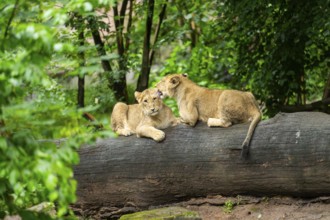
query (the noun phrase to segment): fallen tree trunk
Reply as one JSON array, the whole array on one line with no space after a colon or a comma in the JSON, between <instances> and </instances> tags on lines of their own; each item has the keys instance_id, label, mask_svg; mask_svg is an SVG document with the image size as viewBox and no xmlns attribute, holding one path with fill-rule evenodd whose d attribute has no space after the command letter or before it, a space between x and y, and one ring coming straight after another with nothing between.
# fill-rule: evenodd
<instances>
[{"instance_id":1,"label":"fallen tree trunk","mask_svg":"<svg viewBox=\"0 0 330 220\"><path fill-rule=\"evenodd\" d=\"M208 128L204 123L200 123L194 128L182 125L165 130L166 138L164 142L157 143L150 139L132 137L122 137L100 140L93 146L86 146L79 150L81 163L74 168L74 175L78 182L77 194L79 199L74 206L85 210L89 210L88 214L117 212L124 206L132 206L136 209L142 209L150 206L163 204L196 197L219 194L224 195L248 195L263 196L282 195L300 197L313 197L330 195L330 116L323 113L303 113L279 114L272 119L263 121L258 125L252 140L248 160L240 160L240 149L248 128L248 124L236 125L229 128Z\"/></svg>"}]
</instances>

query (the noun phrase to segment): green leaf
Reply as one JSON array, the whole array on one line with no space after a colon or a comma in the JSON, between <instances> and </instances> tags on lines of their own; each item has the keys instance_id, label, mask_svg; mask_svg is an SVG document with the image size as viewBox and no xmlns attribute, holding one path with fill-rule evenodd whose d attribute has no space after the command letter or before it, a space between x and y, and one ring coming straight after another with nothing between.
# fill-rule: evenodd
<instances>
[{"instance_id":1,"label":"green leaf","mask_svg":"<svg viewBox=\"0 0 330 220\"><path fill-rule=\"evenodd\" d=\"M7 143L5 138L0 137L0 150L4 151L8 148Z\"/></svg>"}]
</instances>

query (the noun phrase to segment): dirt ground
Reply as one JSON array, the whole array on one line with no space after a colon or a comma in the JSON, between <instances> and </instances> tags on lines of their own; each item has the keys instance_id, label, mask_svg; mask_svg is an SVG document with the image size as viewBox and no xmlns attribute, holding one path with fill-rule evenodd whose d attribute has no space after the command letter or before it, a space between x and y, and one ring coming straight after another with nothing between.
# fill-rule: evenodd
<instances>
[{"instance_id":1,"label":"dirt ground","mask_svg":"<svg viewBox=\"0 0 330 220\"><path fill-rule=\"evenodd\" d=\"M147 210L152 210L167 207L181 207L198 213L201 218L189 218L187 219L194 220L261 220L330 220L330 196L314 198L312 199L303 199L287 197L257 197L245 196L227 197L219 195L200 198L194 198L187 201L158 206L150 207ZM120 209L103 208L101 211L90 207L90 210L84 214L81 209L76 207L74 210L76 214L81 217L79 219L102 219L117 219L123 215L146 210L141 210L132 204ZM182 220L188 218L177 218Z\"/></svg>"},{"instance_id":2,"label":"dirt ground","mask_svg":"<svg viewBox=\"0 0 330 220\"><path fill-rule=\"evenodd\" d=\"M321 197L313 199L297 199L286 197L282 197L262 198L238 196L239 197L232 197L212 196L212 197L196 199L192 199L186 202L178 203L177 205L199 213L200 217L204 220L257 220L259 219L266 220L330 220L330 197Z\"/></svg>"}]
</instances>

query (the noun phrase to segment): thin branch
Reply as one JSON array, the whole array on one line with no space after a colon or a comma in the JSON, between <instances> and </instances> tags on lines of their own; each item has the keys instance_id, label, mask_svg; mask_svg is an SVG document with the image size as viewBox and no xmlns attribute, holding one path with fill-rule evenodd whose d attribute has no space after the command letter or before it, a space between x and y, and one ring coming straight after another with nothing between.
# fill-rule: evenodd
<instances>
[{"instance_id":1,"label":"thin branch","mask_svg":"<svg viewBox=\"0 0 330 220\"><path fill-rule=\"evenodd\" d=\"M149 55L150 51L150 39L152 28L152 24L154 9L154 0L148 0L147 11L146 26L144 38L143 52L142 59L142 63L141 72L139 76L136 91L140 91L140 92L148 88L150 69Z\"/></svg>"},{"instance_id":2,"label":"thin branch","mask_svg":"<svg viewBox=\"0 0 330 220\"><path fill-rule=\"evenodd\" d=\"M159 20L156 28L153 44L153 46L150 51L149 56L149 66L153 65L152 64L155 51L154 47L158 39L161 27L161 25L165 16L167 6L167 0L166 1L163 5L162 8L162 9L159 15Z\"/></svg>"},{"instance_id":3,"label":"thin branch","mask_svg":"<svg viewBox=\"0 0 330 220\"><path fill-rule=\"evenodd\" d=\"M18 8L19 0L16 0L15 4L9 19L4 33L3 42L3 46L1 47L4 47L5 38L6 38L8 34L9 28L15 15L17 8Z\"/></svg>"},{"instance_id":4,"label":"thin branch","mask_svg":"<svg viewBox=\"0 0 330 220\"><path fill-rule=\"evenodd\" d=\"M97 47L97 50L100 57L106 55L106 50L105 52L104 44L101 38L98 27L96 19L94 17L90 17L88 20L89 25L92 35L94 42ZM102 59L101 63L103 68L105 72L111 72L112 70L111 66L109 62L110 61L104 60ZM111 84L112 86L112 83Z\"/></svg>"},{"instance_id":5,"label":"thin branch","mask_svg":"<svg viewBox=\"0 0 330 220\"><path fill-rule=\"evenodd\" d=\"M109 60L102 59L101 62L103 68L106 74L108 74L107 80L108 80L109 87L115 94L115 96L117 100L121 100L125 102L127 102L128 98L126 85L125 76L125 75L121 76L119 79L115 78L113 74L111 74L112 70L111 64L110 64ZM95 45L97 46L97 50L100 57L106 55L106 51L101 37L99 31L99 27L95 18L96 17L90 17L88 20L89 25Z\"/></svg>"},{"instance_id":6,"label":"thin branch","mask_svg":"<svg viewBox=\"0 0 330 220\"><path fill-rule=\"evenodd\" d=\"M85 76L78 75L78 90L77 99L78 107L84 107L85 88ZM79 30L78 36L79 46L82 47L85 45L85 39L83 23L84 23L82 18L80 15L78 18L80 26L78 32ZM85 65L85 52L82 50L78 52L78 55L80 59L79 65L80 67L84 67Z\"/></svg>"},{"instance_id":7,"label":"thin branch","mask_svg":"<svg viewBox=\"0 0 330 220\"><path fill-rule=\"evenodd\" d=\"M116 4L113 8L114 17L114 21L116 33L117 48L119 56L118 65L119 63L119 76L118 81L122 82L122 86L125 94L125 99L127 100L128 99L126 85L126 78L127 66L126 64L127 62L124 44L123 34L125 14L128 0L124 0L121 7L120 14L118 14L118 5Z\"/></svg>"},{"instance_id":8,"label":"thin branch","mask_svg":"<svg viewBox=\"0 0 330 220\"><path fill-rule=\"evenodd\" d=\"M119 20L120 18L120 23L123 28L124 26L124 22L127 6L128 0L124 0L122 4L122 6L120 12L120 16Z\"/></svg>"},{"instance_id":9,"label":"thin branch","mask_svg":"<svg viewBox=\"0 0 330 220\"><path fill-rule=\"evenodd\" d=\"M126 29L125 39L125 43L126 51L130 50L129 49L130 44L130 40L129 36L132 24L132 20L133 8L133 1L135 0L130 0L129 14L128 21Z\"/></svg>"},{"instance_id":10,"label":"thin branch","mask_svg":"<svg viewBox=\"0 0 330 220\"><path fill-rule=\"evenodd\" d=\"M116 37L118 53L121 56L123 56L124 52L124 48L122 34L123 24L121 22L119 17L117 5L115 5L114 7L113 5L114 21L116 32Z\"/></svg>"},{"instance_id":11,"label":"thin branch","mask_svg":"<svg viewBox=\"0 0 330 220\"><path fill-rule=\"evenodd\" d=\"M197 43L198 36L197 27L196 23L195 23L192 18L191 21L189 23L190 31L191 49L195 47ZM176 6L180 13L178 14L180 15L181 25L182 25L186 22L184 16L182 12L180 12L181 10L185 12L187 14L189 14L189 8L186 3L185 1L178 1L176 5Z\"/></svg>"},{"instance_id":12,"label":"thin branch","mask_svg":"<svg viewBox=\"0 0 330 220\"><path fill-rule=\"evenodd\" d=\"M118 5L116 3L113 7L114 21L116 32L119 27L120 25L120 22L118 16L119 16L118 7L117 9Z\"/></svg>"}]
</instances>

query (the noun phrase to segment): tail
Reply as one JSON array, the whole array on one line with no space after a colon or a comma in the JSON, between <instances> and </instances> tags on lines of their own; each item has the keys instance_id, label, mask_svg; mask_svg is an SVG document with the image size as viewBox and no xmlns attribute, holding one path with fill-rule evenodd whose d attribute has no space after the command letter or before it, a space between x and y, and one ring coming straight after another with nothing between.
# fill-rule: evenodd
<instances>
[{"instance_id":1,"label":"tail","mask_svg":"<svg viewBox=\"0 0 330 220\"><path fill-rule=\"evenodd\" d=\"M261 114L259 111L253 118L253 119L249 127L249 129L245 139L242 145L241 159L246 159L249 153L249 148L251 139L253 135L255 129L257 125L261 119Z\"/></svg>"}]
</instances>

